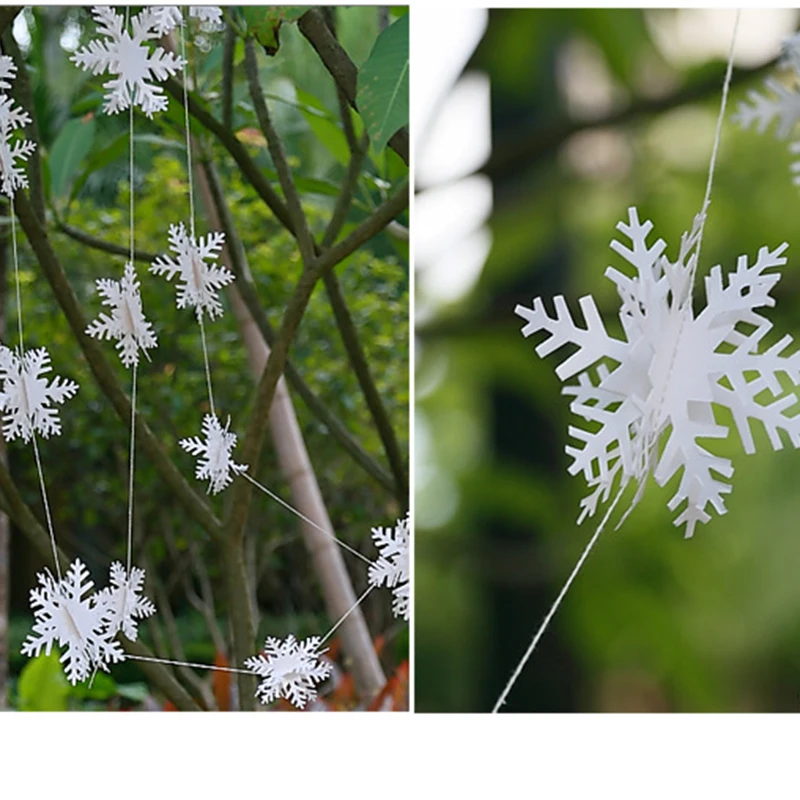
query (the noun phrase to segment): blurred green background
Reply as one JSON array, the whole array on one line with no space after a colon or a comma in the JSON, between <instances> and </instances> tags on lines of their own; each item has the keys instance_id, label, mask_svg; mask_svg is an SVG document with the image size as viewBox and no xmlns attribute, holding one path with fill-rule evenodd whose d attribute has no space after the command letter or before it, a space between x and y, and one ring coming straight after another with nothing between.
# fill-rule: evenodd
<instances>
[{"instance_id":1,"label":"blurred green background","mask_svg":"<svg viewBox=\"0 0 800 800\"><path fill-rule=\"evenodd\" d=\"M479 277L460 293L434 293L436 262L418 264L416 391L416 709L420 711L489 711L596 527L600 516L577 527L578 501L587 492L582 476L569 478L564 450L570 417L551 358L542 361L523 337L513 307L563 292L572 310L581 296L592 293L611 331L619 331L617 290L602 272L626 266L608 246L630 205L653 222L671 257L702 204L734 14L693 10L490 10L484 34L466 69L488 75L491 88L492 155L480 172L492 181L491 249ZM712 450L731 457L736 470L726 516L715 516L686 541L666 505L675 488L648 484L643 500L620 530L606 529L510 696L505 711L797 711L800 705L800 538L797 534L800 453L788 448L776 453L758 428L758 454L746 457L735 433ZM743 131L730 120L739 102L768 75L775 75L781 39L797 28L796 11L744 10L697 282L696 306L704 301L701 279L715 263L732 270L740 253L753 258L760 247L790 243L771 318L776 332L800 335L800 243L795 243L800 195L791 180L789 147L768 132ZM420 196L436 187L418 172Z\"/></svg>"}]
</instances>

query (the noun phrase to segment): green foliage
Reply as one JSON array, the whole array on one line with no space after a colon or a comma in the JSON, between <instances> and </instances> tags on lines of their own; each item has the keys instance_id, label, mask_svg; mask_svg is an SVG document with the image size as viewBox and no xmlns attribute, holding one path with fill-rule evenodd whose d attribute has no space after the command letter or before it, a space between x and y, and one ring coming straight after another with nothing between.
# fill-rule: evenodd
<instances>
[{"instance_id":1,"label":"green foliage","mask_svg":"<svg viewBox=\"0 0 800 800\"><path fill-rule=\"evenodd\" d=\"M42 654L29 660L21 672L18 684L18 708L22 711L66 711L71 687L64 674L59 659L58 651L54 650L48 655Z\"/></svg>"},{"instance_id":2,"label":"green foliage","mask_svg":"<svg viewBox=\"0 0 800 800\"><path fill-rule=\"evenodd\" d=\"M73 119L66 123L53 143L48 160L51 197L54 203L62 203L67 199L74 175L80 165L91 151L97 126L94 117Z\"/></svg>"}]
</instances>

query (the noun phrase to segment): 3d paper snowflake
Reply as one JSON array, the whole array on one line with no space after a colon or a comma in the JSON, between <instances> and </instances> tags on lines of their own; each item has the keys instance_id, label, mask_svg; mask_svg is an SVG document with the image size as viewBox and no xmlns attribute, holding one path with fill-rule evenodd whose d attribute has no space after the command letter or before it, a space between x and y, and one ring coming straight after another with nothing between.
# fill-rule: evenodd
<instances>
[{"instance_id":1,"label":"3d paper snowflake","mask_svg":"<svg viewBox=\"0 0 800 800\"><path fill-rule=\"evenodd\" d=\"M204 310L213 318L223 313L223 306L217 294L217 290L232 282L235 276L224 266L209 266L205 260L218 258L225 239L224 233L212 232L196 241L187 234L184 223L169 226L170 249L177 255L177 262L168 256L159 256L150 267L150 272L159 275L163 275L169 280L179 272L181 282L178 287L177 300L177 308L195 307L199 318Z\"/></svg>"},{"instance_id":2,"label":"3d paper snowflake","mask_svg":"<svg viewBox=\"0 0 800 800\"><path fill-rule=\"evenodd\" d=\"M32 657L37 656L43 649L48 656L54 644L64 648L60 660L65 666L66 677L73 685L87 678L92 670L98 668L108 671L108 663L115 663L124 659L124 653L108 627L113 613L109 598L102 593L91 593L93 586L86 566L77 558L71 565L63 579L59 582L47 571L37 575L39 587L31 590L30 599L35 618L32 632L22 645L22 654Z\"/></svg>"},{"instance_id":3,"label":"3d paper snowflake","mask_svg":"<svg viewBox=\"0 0 800 800\"><path fill-rule=\"evenodd\" d=\"M100 279L96 281L98 293L103 297L102 303L112 309L111 316L103 313L87 327L86 334L99 339L116 339L122 362L127 367L138 364L139 358L139 347L144 352L157 346L157 340L151 324L146 319L143 313L139 282L133 264L129 262L125 266L123 277L118 281L107 279Z\"/></svg>"},{"instance_id":4,"label":"3d paper snowflake","mask_svg":"<svg viewBox=\"0 0 800 800\"><path fill-rule=\"evenodd\" d=\"M152 6L148 9L155 19L154 28L161 36L169 33L181 24L182 20L181 8L177 6ZM189 6L189 17L198 19L210 30L218 30L224 27L222 8L213 6Z\"/></svg>"},{"instance_id":5,"label":"3d paper snowflake","mask_svg":"<svg viewBox=\"0 0 800 800\"><path fill-rule=\"evenodd\" d=\"M331 665L319 659L325 651L319 651L320 639L316 636L299 643L291 633L285 641L272 637L268 637L263 652L246 660L244 665L264 679L258 686L256 693L264 704L270 703L281 697L285 698L297 707L302 708L317 697L316 685L326 679L331 671Z\"/></svg>"},{"instance_id":6,"label":"3d paper snowflake","mask_svg":"<svg viewBox=\"0 0 800 800\"><path fill-rule=\"evenodd\" d=\"M0 345L0 380L3 384L0 394L0 411L6 412L3 418L3 433L7 441L21 436L25 442L29 441L35 431L45 437L62 432L58 411L51 403L61 404L75 394L79 387L76 382L58 377L49 382L42 376L51 371L50 356L45 347L26 351L23 358L6 347Z\"/></svg>"},{"instance_id":7,"label":"3d paper snowflake","mask_svg":"<svg viewBox=\"0 0 800 800\"><path fill-rule=\"evenodd\" d=\"M209 479L208 493L217 494L233 481L233 475L247 471L247 465L236 464L232 460L232 452L237 440L237 436L229 432L230 418L228 418L224 430L215 414L205 414L202 425L202 433L205 438L193 437L182 439L179 443L182 448L191 454L200 457L196 469L196 478L202 480Z\"/></svg>"},{"instance_id":8,"label":"3d paper snowflake","mask_svg":"<svg viewBox=\"0 0 800 800\"><path fill-rule=\"evenodd\" d=\"M110 608L108 627L109 631L112 635L121 630L129 640L136 641L138 636L138 624L137 620L146 618L154 614L156 609L152 602L142 594L145 572L142 568L132 567L129 576L123 564L114 561L110 568L110 578L111 586L103 590L103 594L107 596Z\"/></svg>"},{"instance_id":9,"label":"3d paper snowflake","mask_svg":"<svg viewBox=\"0 0 800 800\"><path fill-rule=\"evenodd\" d=\"M125 29L125 18L110 7L95 6L91 9L100 35L107 37L103 40L93 40L84 48L75 52L71 58L76 65L97 75L106 72L117 75L102 86L107 90L103 109L111 115L137 104L148 117L167 108L168 100L162 87L155 83L175 74L186 65L184 60L160 47L151 50L148 42L161 36L156 27L157 19L149 9L145 8L131 19L132 35Z\"/></svg>"},{"instance_id":10,"label":"3d paper snowflake","mask_svg":"<svg viewBox=\"0 0 800 800\"><path fill-rule=\"evenodd\" d=\"M628 222L616 226L632 247L613 240L610 247L636 270L632 277L609 267L605 274L616 285L621 301L619 316L625 338L617 339L608 334L591 296L578 300L586 325L580 328L573 319L562 295L554 298L555 314L550 316L541 298L535 298L532 309L518 304L515 312L527 322L521 330L525 337L544 331L546 336L535 349L543 357L568 344L578 347L555 370L562 382L577 375L577 383L565 387L563 393L574 396L570 409L589 424L582 427L570 426L569 433L579 444L567 447L571 475L582 471L592 492L582 501L579 522L596 511L599 501L607 499L614 479L643 481L650 470L661 487L682 469L680 485L668 505L671 510L687 503L674 523L685 526L686 537L693 535L695 523L709 521L708 505L721 514L726 512L723 495L730 492L731 462L708 451L699 440L725 438L729 429L715 421L712 403L729 408L746 453L755 452L749 419L761 422L774 449L782 447L780 431L784 431L794 446L800 446L800 416L785 413L797 402L795 394L786 394L779 376L784 375L795 385L800 379L800 354L785 355L793 340L788 335L768 347L764 340L773 325L755 310L776 303L769 293L781 276L768 270L785 265L785 243L772 251L762 246L753 265L741 255L725 286L719 265L714 267L706 279L706 306L696 317L688 300L701 221L698 216L691 232L683 235L678 260L673 264L664 255L665 241L646 244L653 223L639 221L636 208L630 208Z\"/></svg>"},{"instance_id":11,"label":"3d paper snowflake","mask_svg":"<svg viewBox=\"0 0 800 800\"><path fill-rule=\"evenodd\" d=\"M11 198L18 188L28 188L28 180L24 168L17 166L16 159L26 161L36 148L36 143L22 139L12 139L13 132L31 122L30 115L14 103L12 99L4 94L0 94L0 191ZM17 67L9 56L0 56L0 89L8 89L12 86L10 82L16 75Z\"/></svg>"},{"instance_id":12,"label":"3d paper snowflake","mask_svg":"<svg viewBox=\"0 0 800 800\"><path fill-rule=\"evenodd\" d=\"M409 620L409 519L407 515L405 519L399 520L394 528L372 527L372 538L380 554L379 558L370 565L368 573L369 583L376 588L385 585L392 589L394 597L393 608L394 615Z\"/></svg>"}]
</instances>

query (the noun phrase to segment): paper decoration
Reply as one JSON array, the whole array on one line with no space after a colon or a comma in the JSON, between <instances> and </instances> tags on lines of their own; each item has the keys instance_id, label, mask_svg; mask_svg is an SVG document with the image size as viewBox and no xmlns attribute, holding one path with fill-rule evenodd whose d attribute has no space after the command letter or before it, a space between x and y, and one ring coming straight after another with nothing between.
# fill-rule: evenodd
<instances>
[{"instance_id":1,"label":"paper decoration","mask_svg":"<svg viewBox=\"0 0 800 800\"><path fill-rule=\"evenodd\" d=\"M380 554L379 558L370 565L368 572L369 584L377 588L384 585L392 589L394 597L392 609L395 616L409 621L409 516L398 521L394 528L372 527L372 538Z\"/></svg>"},{"instance_id":2,"label":"paper decoration","mask_svg":"<svg viewBox=\"0 0 800 800\"><path fill-rule=\"evenodd\" d=\"M317 697L316 686L331 674L331 665L319 659L325 651L319 651L320 639L315 636L301 642L295 639L294 635L290 634L285 641L274 637L267 637L264 652L245 660L245 666L264 679L258 686L256 694L265 705L283 697L300 709Z\"/></svg>"},{"instance_id":3,"label":"paper decoration","mask_svg":"<svg viewBox=\"0 0 800 800\"><path fill-rule=\"evenodd\" d=\"M161 36L169 33L181 24L182 18L181 8L177 6L152 6L148 9L155 19L154 28ZM189 6L189 17L198 19L210 30L218 30L224 27L222 8L213 6Z\"/></svg>"},{"instance_id":4,"label":"paper decoration","mask_svg":"<svg viewBox=\"0 0 800 800\"><path fill-rule=\"evenodd\" d=\"M234 281L234 275L224 266L207 265L207 259L217 259L225 240L224 232L213 232L196 240L187 234L184 223L169 226L170 249L177 255L177 262L169 256L159 256L150 267L150 273L164 276L170 281L176 273L180 275L177 296L177 308L195 307L199 317L205 310L212 319L223 314L223 306L216 291Z\"/></svg>"},{"instance_id":5,"label":"paper decoration","mask_svg":"<svg viewBox=\"0 0 800 800\"><path fill-rule=\"evenodd\" d=\"M103 299L102 304L110 307L112 311L110 316L103 313L87 327L86 334L99 339L116 339L122 362L127 368L139 363L139 347L144 352L157 346L157 340L151 324L146 319L143 313L139 282L133 264L129 262L125 265L123 277L118 281L107 279L98 279L96 283L98 292Z\"/></svg>"},{"instance_id":6,"label":"paper decoration","mask_svg":"<svg viewBox=\"0 0 800 800\"><path fill-rule=\"evenodd\" d=\"M202 425L202 433L205 438L193 437L182 439L179 443L182 448L191 454L200 457L196 469L196 479L209 481L208 493L216 494L228 486L232 481L234 475L247 471L247 466L232 462L232 453L237 441L237 436L229 432L230 416L227 421L224 430L215 414L205 414Z\"/></svg>"},{"instance_id":7,"label":"paper decoration","mask_svg":"<svg viewBox=\"0 0 800 800\"><path fill-rule=\"evenodd\" d=\"M108 38L101 40L94 40L71 56L71 61L81 68L97 75L107 72L117 76L102 85L106 91L103 109L111 115L137 104L147 116L152 118L154 113L167 109L168 100L162 87L155 83L175 74L186 65L182 58L159 47L151 50L148 42L161 36L156 27L157 19L147 7L131 18L132 36L124 27L125 18L110 7L95 6L91 9L100 35Z\"/></svg>"},{"instance_id":8,"label":"paper decoration","mask_svg":"<svg viewBox=\"0 0 800 800\"><path fill-rule=\"evenodd\" d=\"M155 613L156 609L152 602L142 594L145 575L145 570L133 566L128 576L124 565L118 562L113 562L110 568L110 578L111 586L103 590L103 594L107 597L111 609L108 622L109 631L112 635L121 630L129 640L136 641L138 637L138 624L137 620L147 618Z\"/></svg>"},{"instance_id":9,"label":"paper decoration","mask_svg":"<svg viewBox=\"0 0 800 800\"><path fill-rule=\"evenodd\" d=\"M29 113L17 106L11 98L4 94L0 94L0 192L12 198L18 188L27 188L29 184L24 168L17 166L16 160L26 161L36 148L36 142L11 138L14 131L32 122ZM0 56L0 90L11 89L11 80L16 77L17 67L9 56Z\"/></svg>"},{"instance_id":10,"label":"paper decoration","mask_svg":"<svg viewBox=\"0 0 800 800\"><path fill-rule=\"evenodd\" d=\"M785 243L772 251L762 246L753 266L741 255L725 286L719 265L706 278L706 307L695 317L688 299L702 218L696 218L691 232L682 236L678 260L672 264L664 254L666 243L660 239L648 247L647 238L654 225L639 222L637 210L631 207L628 222L616 226L632 247L613 240L610 247L636 270L633 278L610 267L605 274L616 285L621 301L619 316L625 338L609 337L591 296L579 300L586 328L576 325L562 295L554 298L555 314L550 316L541 298L535 298L532 309L518 304L515 312L526 321L521 333L526 337L544 331L548 335L535 349L543 357L570 343L578 348L555 369L562 382L577 376L577 383L564 387L564 393L573 396L571 411L591 424L587 427L569 426L569 433L579 444L565 448L572 460L569 474L583 473L592 492L582 501L579 521L595 513L617 478L643 480L650 469L661 487L683 468L680 486L668 504L672 510L686 503L674 524L685 525L685 536L692 536L696 523L709 521L708 505L721 515L726 511L723 497L732 487L719 478L730 479L734 471L730 460L711 454L697 440L726 438L729 429L715 422L712 403L729 408L746 453L756 451L748 420L760 420L774 449L782 447L779 431L784 430L795 447L800 446L800 416L789 417L784 412L797 401L794 394L785 395L778 377L783 374L796 384L800 378L800 354L785 355L793 340L787 335L768 348L763 341L773 325L755 310L776 304L769 293L781 277L771 269L785 265Z\"/></svg>"},{"instance_id":11,"label":"paper decoration","mask_svg":"<svg viewBox=\"0 0 800 800\"><path fill-rule=\"evenodd\" d=\"M50 382L43 376L51 371L50 357L46 347L26 351L23 358L5 346L0 346L0 381L4 382L0 396L0 411L6 412L3 418L3 433L7 441L20 437L27 443L35 431L46 438L53 434L61 434L61 426L58 411L51 403L62 404L76 393L79 387L74 381L57 377Z\"/></svg>"},{"instance_id":12,"label":"paper decoration","mask_svg":"<svg viewBox=\"0 0 800 800\"><path fill-rule=\"evenodd\" d=\"M37 575L39 587L31 590L30 600L34 615L33 630L22 645L22 653L30 657L38 656L42 650L49 656L54 644L64 648L60 660L64 665L66 677L74 685L88 677L93 669L98 668L108 671L108 664L124 660L124 653L108 627L113 613L109 596L92 592L93 583L84 564L77 558L70 566L63 580L57 581L48 570Z\"/></svg>"}]
</instances>

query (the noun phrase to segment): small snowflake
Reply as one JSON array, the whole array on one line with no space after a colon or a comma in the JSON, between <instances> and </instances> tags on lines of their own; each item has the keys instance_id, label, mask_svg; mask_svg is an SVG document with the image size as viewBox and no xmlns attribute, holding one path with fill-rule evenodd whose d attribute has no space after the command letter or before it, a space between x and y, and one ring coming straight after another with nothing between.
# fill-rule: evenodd
<instances>
[{"instance_id":1,"label":"small snowflake","mask_svg":"<svg viewBox=\"0 0 800 800\"><path fill-rule=\"evenodd\" d=\"M394 615L409 620L409 516L399 521L394 529L380 527L372 528L372 537L376 547L380 552L379 558L370 565L368 573L369 583L376 588L385 585L392 589L394 597L393 608Z\"/></svg>"},{"instance_id":2,"label":"small snowflake","mask_svg":"<svg viewBox=\"0 0 800 800\"><path fill-rule=\"evenodd\" d=\"M163 88L151 81L160 81L175 74L186 65L183 59L158 47L151 51L146 42L161 36L156 29L157 19L147 7L131 19L133 34L124 29L124 16L115 12L113 8L94 6L91 11L97 23L99 33L107 38L103 41L93 40L84 48L74 53L71 59L76 65L97 75L106 72L118 75L102 85L106 89L104 109L108 114L114 114L137 104L150 119L155 112L166 110L168 103Z\"/></svg>"},{"instance_id":3,"label":"small snowflake","mask_svg":"<svg viewBox=\"0 0 800 800\"><path fill-rule=\"evenodd\" d=\"M87 678L92 670L98 668L108 671L108 664L124 660L124 653L109 628L113 612L108 596L103 593L91 593L93 586L86 566L77 558L69 568L65 577L58 582L49 571L36 575L40 586L30 591L30 600L34 615L33 629L22 646L22 653L30 657L38 656L43 649L48 656L55 644L65 649L60 659L65 665L66 677L73 685Z\"/></svg>"},{"instance_id":4,"label":"small snowflake","mask_svg":"<svg viewBox=\"0 0 800 800\"><path fill-rule=\"evenodd\" d=\"M232 452L238 437L229 431L230 419L229 417L223 430L216 415L205 414L201 430L206 440L197 437L193 437L180 440L179 445L192 455L200 456L196 470L196 478L202 480L209 479L208 491L215 495L226 487L234 480L232 474L238 474L247 471L247 465L236 464L232 460Z\"/></svg>"},{"instance_id":5,"label":"small snowflake","mask_svg":"<svg viewBox=\"0 0 800 800\"><path fill-rule=\"evenodd\" d=\"M309 702L315 700L317 696L316 685L326 679L331 671L331 665L319 659L325 651L317 651L320 644L319 637L314 636L300 643L291 633L285 641L272 637L268 637L263 652L246 660L245 666L265 679L259 684L256 694L265 705L281 697L285 698L299 708L303 708Z\"/></svg>"},{"instance_id":6,"label":"small snowflake","mask_svg":"<svg viewBox=\"0 0 800 800\"><path fill-rule=\"evenodd\" d=\"M567 344L578 346L555 370L561 381L577 376L577 384L565 386L564 393L573 396L571 411L588 422L587 428L569 426L569 433L580 445L565 448L572 461L569 474L583 473L592 492L583 500L579 522L596 511L600 501L607 499L615 479L635 479L641 487L650 470L662 488L682 469L679 487L667 506L672 510L687 503L674 524L686 524L685 536L692 536L696 523L709 521L708 505L721 514L726 512L723 495L732 490L722 479L733 476L731 460L711 454L698 440L726 438L729 428L716 422L712 403L729 409L746 453L756 452L749 420L759 420L775 450L782 448L781 430L795 447L800 446L800 415L789 416L785 412L797 403L794 393L786 393L778 376L785 376L795 384L800 380L800 352L783 355L793 342L789 335L768 346L765 339L773 325L755 310L776 305L769 293L781 277L770 269L785 265L784 244L772 251L762 246L753 265L741 255L725 286L720 266L714 266L706 280L706 306L696 317L688 297L703 217L698 216L690 233L683 235L677 262L671 263L663 254L667 244L661 239L647 247L652 222L640 223L636 209L630 208L628 222L616 226L633 247L612 240L611 248L636 269L633 278L610 267L604 273L617 287L621 302L619 317L625 338L609 337L592 297L578 300L587 327L577 327L562 296L554 297L555 315L549 315L541 298L535 298L532 309L518 304L515 312L526 321L521 332L526 338L543 330L547 335L534 349L542 358Z\"/></svg>"},{"instance_id":7,"label":"small snowflake","mask_svg":"<svg viewBox=\"0 0 800 800\"><path fill-rule=\"evenodd\" d=\"M15 105L13 100L4 94L0 94L0 190L4 194L12 198L18 188L28 188L28 180L24 169L16 165L16 159L26 161L36 148L36 142L11 138L14 131L30 123L31 119L30 115L20 107ZM9 56L0 56L0 89L10 89L10 80L16 76L17 67Z\"/></svg>"},{"instance_id":8,"label":"small snowflake","mask_svg":"<svg viewBox=\"0 0 800 800\"><path fill-rule=\"evenodd\" d=\"M172 31L182 23L181 7L175 6L151 6L149 9L154 18L154 28L160 35L164 35ZM208 30L218 30L224 27L222 8L213 6L189 6L189 16L200 20Z\"/></svg>"},{"instance_id":9,"label":"small snowflake","mask_svg":"<svg viewBox=\"0 0 800 800\"><path fill-rule=\"evenodd\" d=\"M164 275L168 281L178 272L182 283L178 286L177 301L177 308L195 307L199 316L206 310L212 319L223 314L223 307L215 291L234 281L234 275L223 266L210 266L204 262L208 259L217 259L225 239L224 233L212 232L196 241L187 234L184 223L178 225L170 225L169 232L170 249L177 255L177 262L168 256L159 256L150 267L150 272L159 275Z\"/></svg>"},{"instance_id":10,"label":"small snowflake","mask_svg":"<svg viewBox=\"0 0 800 800\"><path fill-rule=\"evenodd\" d=\"M147 356L147 349L157 347L157 340L150 323L144 317L139 283L133 264L129 262L125 266L123 277L118 281L107 279L100 279L96 281L98 293L103 297L102 304L112 308L111 316L103 313L87 327L86 334L99 339L117 339L117 345L123 364L127 367L138 364L139 357L138 353L139 347Z\"/></svg>"},{"instance_id":11,"label":"small snowflake","mask_svg":"<svg viewBox=\"0 0 800 800\"><path fill-rule=\"evenodd\" d=\"M8 441L21 436L27 443L35 431L45 437L62 433L58 410L49 403L62 403L73 396L79 388L77 383L57 377L49 383L43 375L51 371L50 356L45 347L27 351L22 359L7 347L0 345L0 378L4 383L0 396L0 411L7 412L3 418L3 434Z\"/></svg>"},{"instance_id":12,"label":"small snowflake","mask_svg":"<svg viewBox=\"0 0 800 800\"><path fill-rule=\"evenodd\" d=\"M110 568L110 578L111 586L102 591L108 598L111 610L108 624L108 628L111 635L121 630L129 640L136 641L138 636L138 626L137 619L143 619L154 614L156 609L152 602L146 597L141 594L145 576L145 570L135 567L131 568L130 575L126 574L125 566L118 562L113 562Z\"/></svg>"}]
</instances>

